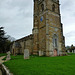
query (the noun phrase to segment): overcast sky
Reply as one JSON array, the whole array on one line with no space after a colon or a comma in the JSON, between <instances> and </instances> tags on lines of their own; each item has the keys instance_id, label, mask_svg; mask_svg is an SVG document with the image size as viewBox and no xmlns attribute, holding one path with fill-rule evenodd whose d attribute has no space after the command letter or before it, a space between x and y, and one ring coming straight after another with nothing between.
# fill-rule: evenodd
<instances>
[{"instance_id":1,"label":"overcast sky","mask_svg":"<svg viewBox=\"0 0 75 75\"><path fill-rule=\"evenodd\" d=\"M3 29L6 31L7 35L9 35L17 39L19 39L23 37L32 33L33 23L33 0L0 0L0 26L6 27ZM66 41L66 45L69 45L74 44L75 46L75 9L74 11L75 5L75 1L73 0L60 0L60 2L61 6L60 4L61 12L61 19L63 24L64 32L65 39Z\"/></svg>"}]
</instances>

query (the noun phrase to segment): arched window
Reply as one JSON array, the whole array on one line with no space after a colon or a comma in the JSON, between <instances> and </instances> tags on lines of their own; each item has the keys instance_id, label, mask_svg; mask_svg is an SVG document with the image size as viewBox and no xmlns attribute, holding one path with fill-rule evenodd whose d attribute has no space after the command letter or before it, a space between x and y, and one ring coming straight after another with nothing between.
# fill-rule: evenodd
<instances>
[{"instance_id":1,"label":"arched window","mask_svg":"<svg viewBox=\"0 0 75 75\"><path fill-rule=\"evenodd\" d=\"M53 13L55 10L55 5L53 3L52 8Z\"/></svg>"},{"instance_id":2,"label":"arched window","mask_svg":"<svg viewBox=\"0 0 75 75\"><path fill-rule=\"evenodd\" d=\"M53 46L56 47L57 47L57 36L58 35L54 34L53 39Z\"/></svg>"},{"instance_id":3,"label":"arched window","mask_svg":"<svg viewBox=\"0 0 75 75\"><path fill-rule=\"evenodd\" d=\"M44 4L41 5L42 11L44 11Z\"/></svg>"}]
</instances>

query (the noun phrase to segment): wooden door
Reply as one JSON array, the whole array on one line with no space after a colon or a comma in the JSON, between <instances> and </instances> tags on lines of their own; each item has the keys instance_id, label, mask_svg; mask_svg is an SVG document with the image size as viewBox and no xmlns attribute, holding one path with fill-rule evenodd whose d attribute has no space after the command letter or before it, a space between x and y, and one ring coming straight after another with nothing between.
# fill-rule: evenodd
<instances>
[{"instance_id":1,"label":"wooden door","mask_svg":"<svg viewBox=\"0 0 75 75\"><path fill-rule=\"evenodd\" d=\"M54 56L57 56L57 50L54 50Z\"/></svg>"}]
</instances>

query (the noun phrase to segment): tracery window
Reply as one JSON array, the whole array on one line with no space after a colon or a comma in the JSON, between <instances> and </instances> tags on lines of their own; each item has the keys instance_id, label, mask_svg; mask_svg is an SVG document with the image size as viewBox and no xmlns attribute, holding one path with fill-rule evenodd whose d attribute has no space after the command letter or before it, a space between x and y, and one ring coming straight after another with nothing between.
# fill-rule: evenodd
<instances>
[{"instance_id":1,"label":"tracery window","mask_svg":"<svg viewBox=\"0 0 75 75\"><path fill-rule=\"evenodd\" d=\"M54 34L53 39L53 43L54 47L57 47L57 36L58 35Z\"/></svg>"}]
</instances>

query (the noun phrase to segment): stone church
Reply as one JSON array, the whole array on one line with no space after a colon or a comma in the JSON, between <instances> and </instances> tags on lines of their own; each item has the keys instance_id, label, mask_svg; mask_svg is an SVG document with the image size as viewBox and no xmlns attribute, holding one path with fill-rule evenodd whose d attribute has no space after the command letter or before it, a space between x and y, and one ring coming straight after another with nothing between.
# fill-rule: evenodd
<instances>
[{"instance_id":1,"label":"stone church","mask_svg":"<svg viewBox=\"0 0 75 75\"><path fill-rule=\"evenodd\" d=\"M23 54L25 49L28 49L30 53L30 55L33 54L33 55L46 56L58 56L65 55L65 37L63 35L63 23L62 25L61 20L60 7L59 0L34 0L34 22L33 27L32 34L31 34L27 36L22 38L15 41L11 44L11 50L12 54L19 54L19 53Z\"/></svg>"}]
</instances>

